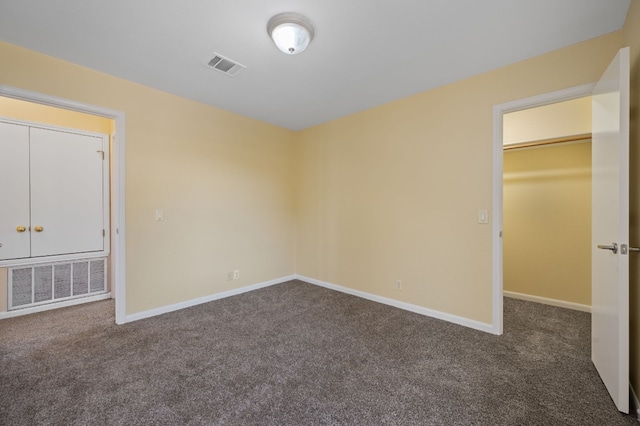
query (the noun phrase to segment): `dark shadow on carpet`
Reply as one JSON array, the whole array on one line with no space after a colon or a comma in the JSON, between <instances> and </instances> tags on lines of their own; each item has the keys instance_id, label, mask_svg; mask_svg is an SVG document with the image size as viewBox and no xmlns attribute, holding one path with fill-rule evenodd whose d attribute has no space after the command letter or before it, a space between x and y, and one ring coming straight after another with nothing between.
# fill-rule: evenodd
<instances>
[{"instance_id":1,"label":"dark shadow on carpet","mask_svg":"<svg viewBox=\"0 0 640 426\"><path fill-rule=\"evenodd\" d=\"M177 425L188 424L261 425L338 424L361 425L614 425L637 424L632 417L618 413L590 361L590 314L510 299L505 300L505 335L496 336L300 282L290 282L121 326L113 325L113 304L110 300L0 321L0 425L54 424L59 425Z\"/></svg>"}]
</instances>

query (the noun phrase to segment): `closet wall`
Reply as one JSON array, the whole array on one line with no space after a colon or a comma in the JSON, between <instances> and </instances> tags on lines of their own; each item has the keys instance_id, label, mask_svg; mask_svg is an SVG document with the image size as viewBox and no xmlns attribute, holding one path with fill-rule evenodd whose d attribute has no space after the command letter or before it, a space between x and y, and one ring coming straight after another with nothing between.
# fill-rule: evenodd
<instances>
[{"instance_id":1,"label":"closet wall","mask_svg":"<svg viewBox=\"0 0 640 426\"><path fill-rule=\"evenodd\" d=\"M504 295L530 296L577 304L587 308L591 303L591 139L508 150L504 154L504 240ZM590 97L583 99L505 115L505 144L527 143L590 133L591 121Z\"/></svg>"}]
</instances>

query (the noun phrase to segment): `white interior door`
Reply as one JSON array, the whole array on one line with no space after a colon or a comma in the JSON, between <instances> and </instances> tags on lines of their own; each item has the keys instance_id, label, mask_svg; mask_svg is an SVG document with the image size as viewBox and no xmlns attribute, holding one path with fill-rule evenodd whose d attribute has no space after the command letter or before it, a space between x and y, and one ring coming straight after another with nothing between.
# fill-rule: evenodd
<instances>
[{"instance_id":1,"label":"white interior door","mask_svg":"<svg viewBox=\"0 0 640 426\"><path fill-rule=\"evenodd\" d=\"M29 218L29 126L0 122L0 260L26 258L30 256Z\"/></svg>"},{"instance_id":2,"label":"white interior door","mask_svg":"<svg viewBox=\"0 0 640 426\"><path fill-rule=\"evenodd\" d=\"M31 253L32 257L96 251L102 251L104 247L104 230L103 155L103 139L99 137L32 127L30 131L31 151Z\"/></svg>"},{"instance_id":3,"label":"white interior door","mask_svg":"<svg viewBox=\"0 0 640 426\"><path fill-rule=\"evenodd\" d=\"M592 194L592 360L619 411L629 413L629 258L628 254L629 222L629 48L622 48L593 90Z\"/></svg>"}]
</instances>

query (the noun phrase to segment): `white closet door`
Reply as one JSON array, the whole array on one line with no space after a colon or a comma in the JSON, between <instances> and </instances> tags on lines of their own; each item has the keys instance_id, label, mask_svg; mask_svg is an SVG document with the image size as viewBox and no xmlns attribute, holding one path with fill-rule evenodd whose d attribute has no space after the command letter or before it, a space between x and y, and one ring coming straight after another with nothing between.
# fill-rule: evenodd
<instances>
[{"instance_id":1,"label":"white closet door","mask_svg":"<svg viewBox=\"0 0 640 426\"><path fill-rule=\"evenodd\" d=\"M103 186L103 140L97 137L31 127L30 131L31 151L30 161L31 179L31 256L42 256L83 252L100 251L104 249Z\"/></svg>"},{"instance_id":2,"label":"white closet door","mask_svg":"<svg viewBox=\"0 0 640 426\"><path fill-rule=\"evenodd\" d=\"M21 125L0 122L0 245L0 260L30 257L29 216L29 127Z\"/></svg>"},{"instance_id":3,"label":"white closet door","mask_svg":"<svg viewBox=\"0 0 640 426\"><path fill-rule=\"evenodd\" d=\"M630 48L626 47L621 49L594 88L592 99L592 265L592 361L619 411L629 414L629 256L626 248L629 243L629 135L630 75Z\"/></svg>"}]
</instances>

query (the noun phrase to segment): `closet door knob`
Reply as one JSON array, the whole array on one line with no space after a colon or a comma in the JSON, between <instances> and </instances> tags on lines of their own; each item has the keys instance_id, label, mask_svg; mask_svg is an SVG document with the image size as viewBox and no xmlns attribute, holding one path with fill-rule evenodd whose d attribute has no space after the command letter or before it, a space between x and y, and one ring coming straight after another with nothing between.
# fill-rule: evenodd
<instances>
[{"instance_id":1,"label":"closet door knob","mask_svg":"<svg viewBox=\"0 0 640 426\"><path fill-rule=\"evenodd\" d=\"M16 229L16 231L21 233L26 231L26 227L22 226L18 226Z\"/></svg>"},{"instance_id":2,"label":"closet door knob","mask_svg":"<svg viewBox=\"0 0 640 426\"><path fill-rule=\"evenodd\" d=\"M34 228L35 232L42 232L44 228L41 226L37 226Z\"/></svg>"}]
</instances>

